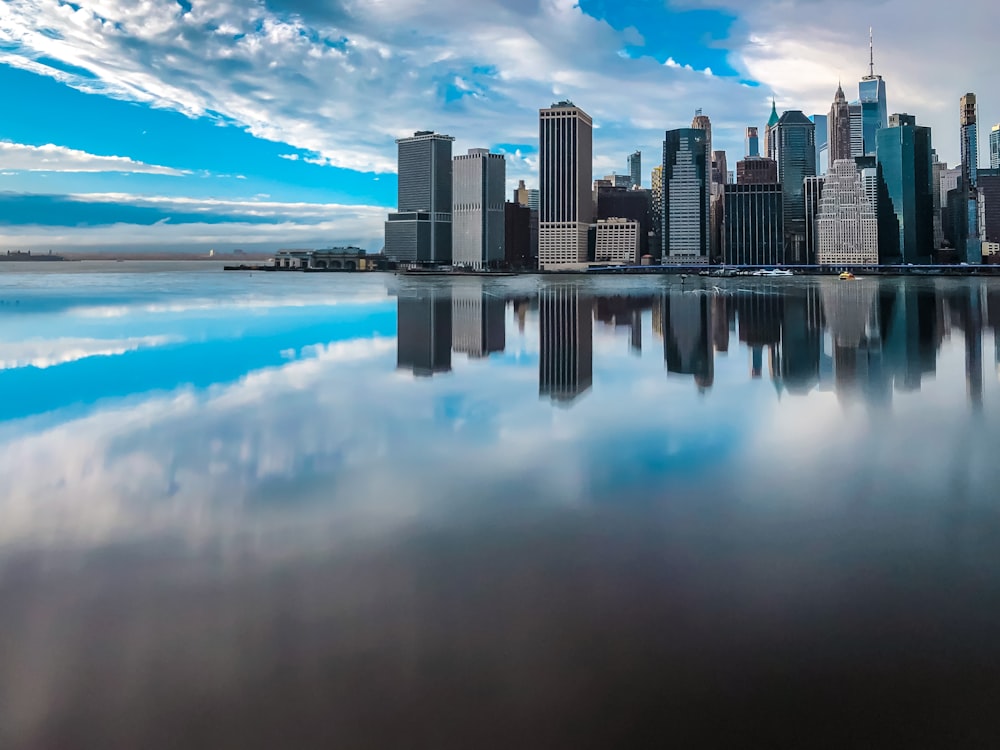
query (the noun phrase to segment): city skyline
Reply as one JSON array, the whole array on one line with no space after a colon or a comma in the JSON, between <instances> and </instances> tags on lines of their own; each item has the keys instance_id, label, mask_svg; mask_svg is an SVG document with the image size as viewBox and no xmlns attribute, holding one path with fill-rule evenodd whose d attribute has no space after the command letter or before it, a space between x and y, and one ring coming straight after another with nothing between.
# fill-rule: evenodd
<instances>
[{"instance_id":1,"label":"city skyline","mask_svg":"<svg viewBox=\"0 0 1000 750\"><path fill-rule=\"evenodd\" d=\"M730 165L741 155L745 128L764 124L772 95L780 108L825 113L838 78L854 100L853 86L867 71L868 28L875 26L876 71L889 82L888 110L915 112L933 131L941 160L957 163L958 140L952 101L964 91L980 90L981 141L1000 118L1000 104L988 98L989 78L973 65L958 75L951 65L926 76L926 65L909 65L924 35L948 30L924 9L907 6L908 26L888 22L895 2L859 14L836 32L808 35L821 21L803 5L790 5L784 19L800 35L789 40L762 23L766 4L751 10L660 11L640 2L611 7L602 2L542 3L516 14L508 7L425 9L394 2L395 23L371 9L342 10L289 0L208 6L197 2L144 10L133 17L102 5L103 21L116 29L100 48L93 6L77 2L72 13L54 15L41 0L7 2L6 50L0 56L0 82L15 100L38 102L38 107L0 124L0 211L7 220L1 239L7 247L65 247L113 242L137 247L219 243L220 248L267 243L300 247L329 238L377 249L385 209L392 207L395 182L392 141L424 127L456 136L456 153L482 146L508 156L508 191L519 178L534 182L537 156L532 109L570 97L595 119L594 176L626 171L625 157L635 151L657 153L663 130L685 126L697 107L713 118L715 147L728 152ZM447 54L438 61L416 61L417 48L394 32L403 21L422 29L446 11L456 30L469 22L481 27L490 10L492 38L505 42L505 53ZM310 53L331 66L371 54L389 66L411 60L416 79L432 81L416 102L395 86L379 91L347 75L337 84L322 79ZM207 36L203 49L190 42L181 50L186 64L180 73L172 51L143 32L141 24L162 29L178 28L194 38L212 25L234 32ZM554 22L566 22L571 40L559 36L543 54L537 44ZM159 67L148 74L129 42L144 44ZM363 129L353 124L361 115L351 95L366 95ZM754 27L771 46L748 44ZM666 17L675 22L669 35L657 29ZM221 58L234 60L232 72L214 65ZM478 55L503 58L481 65L470 59ZM699 30L716 41L699 43ZM247 58L251 41L260 51Z\"/></svg>"}]
</instances>

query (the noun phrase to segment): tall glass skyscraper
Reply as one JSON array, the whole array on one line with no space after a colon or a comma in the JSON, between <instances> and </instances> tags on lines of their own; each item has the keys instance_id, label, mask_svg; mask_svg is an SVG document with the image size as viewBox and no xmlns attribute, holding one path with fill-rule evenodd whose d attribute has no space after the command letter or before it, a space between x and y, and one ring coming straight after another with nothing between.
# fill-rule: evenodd
<instances>
[{"instance_id":1,"label":"tall glass skyscraper","mask_svg":"<svg viewBox=\"0 0 1000 750\"><path fill-rule=\"evenodd\" d=\"M801 111L794 110L783 113L773 132L778 165L779 181L782 187L785 257L784 262L790 264L803 264L807 262L806 243L806 214L804 185L805 179L816 175L815 125Z\"/></svg>"},{"instance_id":2,"label":"tall glass skyscraper","mask_svg":"<svg viewBox=\"0 0 1000 750\"><path fill-rule=\"evenodd\" d=\"M963 180L967 186L973 187L977 184L978 170L978 148L977 101L975 93L968 93L960 99L961 156L963 173L962 174Z\"/></svg>"},{"instance_id":3,"label":"tall glass skyscraper","mask_svg":"<svg viewBox=\"0 0 1000 750\"><path fill-rule=\"evenodd\" d=\"M637 150L628 156L628 167L632 187L641 187L641 175L642 171L641 164L641 152Z\"/></svg>"},{"instance_id":4,"label":"tall glass skyscraper","mask_svg":"<svg viewBox=\"0 0 1000 750\"><path fill-rule=\"evenodd\" d=\"M397 140L398 154L398 211L389 214L385 227L385 254L390 259L403 262L444 263L452 261L452 143L455 138L428 131L417 131L414 136Z\"/></svg>"},{"instance_id":5,"label":"tall glass skyscraper","mask_svg":"<svg viewBox=\"0 0 1000 750\"><path fill-rule=\"evenodd\" d=\"M759 157L760 153L758 131L758 127L751 126L746 128L745 151L745 157Z\"/></svg>"},{"instance_id":6,"label":"tall glass skyscraper","mask_svg":"<svg viewBox=\"0 0 1000 750\"><path fill-rule=\"evenodd\" d=\"M990 168L994 170L1000 169L1000 122L992 127L990 138Z\"/></svg>"},{"instance_id":7,"label":"tall glass skyscraper","mask_svg":"<svg viewBox=\"0 0 1000 750\"><path fill-rule=\"evenodd\" d=\"M816 170L818 175L825 174L829 162L828 158L829 152L828 115L814 114L808 117L815 124L816 158Z\"/></svg>"},{"instance_id":8,"label":"tall glass skyscraper","mask_svg":"<svg viewBox=\"0 0 1000 750\"><path fill-rule=\"evenodd\" d=\"M710 251L710 180L711 162L709 132L703 129L687 128L666 131L663 147L663 173L662 177L663 207L661 225L663 263L682 262L690 263L707 262Z\"/></svg>"},{"instance_id":9,"label":"tall glass skyscraper","mask_svg":"<svg viewBox=\"0 0 1000 750\"><path fill-rule=\"evenodd\" d=\"M876 205L880 216L879 254L881 263L928 263L932 260L934 236L933 213L933 176L931 138L930 128L916 125L915 117L908 115L894 115L888 127L880 130L877 139L877 165L880 184L880 197ZM891 229L886 231L887 224Z\"/></svg>"},{"instance_id":10,"label":"tall glass skyscraper","mask_svg":"<svg viewBox=\"0 0 1000 750\"><path fill-rule=\"evenodd\" d=\"M859 101L861 105L864 155L875 155L877 145L876 140L877 131L888 126L888 115L885 83L881 76L874 73L874 63L873 39L870 32L870 57L869 74L862 79L859 84Z\"/></svg>"}]
</instances>

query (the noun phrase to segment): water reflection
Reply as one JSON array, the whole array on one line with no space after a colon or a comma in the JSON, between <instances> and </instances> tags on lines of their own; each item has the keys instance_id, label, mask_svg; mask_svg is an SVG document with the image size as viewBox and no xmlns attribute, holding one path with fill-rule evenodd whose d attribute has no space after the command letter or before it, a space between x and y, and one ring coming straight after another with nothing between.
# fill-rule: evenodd
<instances>
[{"instance_id":1,"label":"water reflection","mask_svg":"<svg viewBox=\"0 0 1000 750\"><path fill-rule=\"evenodd\" d=\"M230 276L169 275L140 293L92 284L84 300L65 282L51 299L27 299L0 323L0 527L0 747L6 748L543 747L690 747L766 746L794 733L802 746L899 746L990 747L996 737L995 686L1000 678L1000 543L998 382L982 360L999 351L1000 285L979 280L737 281L530 278L437 280L362 276Z\"/></svg>"},{"instance_id":2,"label":"water reflection","mask_svg":"<svg viewBox=\"0 0 1000 750\"><path fill-rule=\"evenodd\" d=\"M508 317L523 335L530 317L536 317L539 341L539 395L569 406L593 386L594 323L628 334L629 352L642 356L644 327L662 342L664 367L668 375L691 379L702 393L715 386L715 357L729 355L731 333L747 351L749 379L769 378L778 394L803 395L812 391L832 389L845 404L860 400L875 406L890 404L892 391L918 392L924 379L934 376L941 347L958 328L964 342L968 401L977 410L983 403L983 341L986 331L1000 326L1000 290L983 288L978 282L959 285L920 284L893 280L824 281L789 284L763 282L744 287L697 283L667 285L657 293L603 294L579 283L544 284L531 296L473 278L452 284L412 285L394 292L398 299L398 366L422 377L451 371L451 351L482 359L504 351ZM1000 337L995 336L996 362L1000 366Z\"/></svg>"}]
</instances>

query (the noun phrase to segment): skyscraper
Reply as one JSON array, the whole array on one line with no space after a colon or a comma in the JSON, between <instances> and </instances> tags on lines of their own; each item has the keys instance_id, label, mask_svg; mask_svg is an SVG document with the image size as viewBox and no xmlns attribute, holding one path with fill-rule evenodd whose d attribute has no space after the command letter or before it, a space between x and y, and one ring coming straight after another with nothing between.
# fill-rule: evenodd
<instances>
[{"instance_id":1,"label":"skyscraper","mask_svg":"<svg viewBox=\"0 0 1000 750\"><path fill-rule=\"evenodd\" d=\"M641 176L642 172L641 165L641 152L638 150L629 155L628 160L628 166L632 187L641 187Z\"/></svg>"},{"instance_id":2,"label":"skyscraper","mask_svg":"<svg viewBox=\"0 0 1000 750\"><path fill-rule=\"evenodd\" d=\"M745 157L756 157L760 156L759 140L758 135L758 127L751 126L746 128L745 149Z\"/></svg>"},{"instance_id":3,"label":"skyscraper","mask_svg":"<svg viewBox=\"0 0 1000 750\"><path fill-rule=\"evenodd\" d=\"M776 144L773 132L779 121L779 117L776 110L776 102L772 97L772 110L769 119L765 128L765 137L764 148L766 157L776 160Z\"/></svg>"},{"instance_id":4,"label":"skyscraper","mask_svg":"<svg viewBox=\"0 0 1000 750\"><path fill-rule=\"evenodd\" d=\"M397 212L389 214L385 227L385 254L390 259L402 262L433 263L447 263L452 261L452 144L454 138L429 131L417 131L414 136L397 140L398 168Z\"/></svg>"},{"instance_id":5,"label":"skyscraper","mask_svg":"<svg viewBox=\"0 0 1000 750\"><path fill-rule=\"evenodd\" d=\"M664 205L663 172L663 167L661 163L651 170L651 181L650 198L652 221L652 230L653 234L648 252L658 259L662 256L664 246L662 236Z\"/></svg>"},{"instance_id":6,"label":"skyscraper","mask_svg":"<svg viewBox=\"0 0 1000 750\"><path fill-rule=\"evenodd\" d=\"M780 186L775 181L771 183L744 183L725 185L723 232L723 251L724 263L732 265L776 265L782 263L783 257L782 195Z\"/></svg>"},{"instance_id":7,"label":"skyscraper","mask_svg":"<svg viewBox=\"0 0 1000 750\"><path fill-rule=\"evenodd\" d=\"M830 163L828 159L829 155L829 146L828 115L815 114L808 117L814 123L815 129L816 153L816 171L817 175L821 175L825 173Z\"/></svg>"},{"instance_id":8,"label":"skyscraper","mask_svg":"<svg viewBox=\"0 0 1000 750\"><path fill-rule=\"evenodd\" d=\"M764 157L748 157L737 162L736 177L737 184L778 184L778 177L777 164L774 160Z\"/></svg>"},{"instance_id":9,"label":"skyscraper","mask_svg":"<svg viewBox=\"0 0 1000 750\"><path fill-rule=\"evenodd\" d=\"M864 149L864 155L874 155L876 151L876 135L877 131L888 126L887 118L888 114L885 83L880 75L875 74L874 67L874 59L873 36L870 29L870 53L869 74L862 79L859 84L859 99L862 111L862 125Z\"/></svg>"},{"instance_id":10,"label":"skyscraper","mask_svg":"<svg viewBox=\"0 0 1000 750\"><path fill-rule=\"evenodd\" d=\"M825 178L817 221L818 227L817 262L821 265L843 265L878 264L877 216L874 209L866 194L862 178L853 160L839 160L833 164Z\"/></svg>"},{"instance_id":11,"label":"skyscraper","mask_svg":"<svg viewBox=\"0 0 1000 750\"><path fill-rule=\"evenodd\" d=\"M964 220L960 229L965 248L965 261L971 263L981 263L981 240L979 236L979 210L976 190L978 183L978 116L976 94L968 93L960 99L960 126L962 170L962 182L959 188L962 194L961 202L964 208Z\"/></svg>"},{"instance_id":12,"label":"skyscraper","mask_svg":"<svg viewBox=\"0 0 1000 750\"><path fill-rule=\"evenodd\" d=\"M470 149L466 155L455 156L453 166L453 193L452 248L454 264L478 268L498 267L504 260L504 199L506 178L505 159L502 154L491 154L488 149Z\"/></svg>"},{"instance_id":13,"label":"skyscraper","mask_svg":"<svg viewBox=\"0 0 1000 750\"><path fill-rule=\"evenodd\" d=\"M882 225L879 235L879 256L882 263L928 263L932 259L934 238L931 139L930 128L916 125L915 117L908 115L893 115L890 126L879 131L877 142L877 160L880 183L880 194L886 196L884 200L880 197L877 207Z\"/></svg>"},{"instance_id":14,"label":"skyscraper","mask_svg":"<svg viewBox=\"0 0 1000 750\"><path fill-rule=\"evenodd\" d=\"M865 155L865 149L863 128L862 105L858 102L854 102L849 105L850 139L850 150L851 158L857 158Z\"/></svg>"},{"instance_id":15,"label":"skyscraper","mask_svg":"<svg viewBox=\"0 0 1000 750\"><path fill-rule=\"evenodd\" d=\"M783 213L785 248L785 264L803 264L808 262L806 251L806 218L804 184L805 178L815 176L816 172L815 153L815 126L801 111L793 110L784 112L774 130L773 139L777 156L779 179L783 194Z\"/></svg>"},{"instance_id":16,"label":"skyscraper","mask_svg":"<svg viewBox=\"0 0 1000 750\"><path fill-rule=\"evenodd\" d=\"M805 177L803 186L804 192L806 216L805 227L806 232L805 239L805 263L814 266L817 262L818 234L818 221L821 198L825 182L825 176L817 176Z\"/></svg>"},{"instance_id":17,"label":"skyscraper","mask_svg":"<svg viewBox=\"0 0 1000 750\"><path fill-rule=\"evenodd\" d=\"M667 130L663 146L663 205L661 229L663 262L702 263L707 262L710 251L710 159L709 134L702 128Z\"/></svg>"},{"instance_id":18,"label":"skyscraper","mask_svg":"<svg viewBox=\"0 0 1000 750\"><path fill-rule=\"evenodd\" d=\"M1000 122L992 127L990 138L990 168L994 170L1000 169Z\"/></svg>"},{"instance_id":19,"label":"skyscraper","mask_svg":"<svg viewBox=\"0 0 1000 750\"><path fill-rule=\"evenodd\" d=\"M828 118L828 159L831 166L838 160L848 159L853 157L851 150L851 118L850 107L841 86L839 84Z\"/></svg>"},{"instance_id":20,"label":"skyscraper","mask_svg":"<svg viewBox=\"0 0 1000 750\"><path fill-rule=\"evenodd\" d=\"M586 262L588 251L588 233L593 214L593 200L591 192L592 164L592 119L587 113L569 101L562 101L540 111L540 152L539 159L541 195L539 229L539 266L544 269L570 264Z\"/></svg>"},{"instance_id":21,"label":"skyscraper","mask_svg":"<svg viewBox=\"0 0 1000 750\"><path fill-rule=\"evenodd\" d=\"M975 93L968 93L960 99L960 112L962 177L966 186L975 187L977 183L978 171L978 148L977 101Z\"/></svg>"}]
</instances>

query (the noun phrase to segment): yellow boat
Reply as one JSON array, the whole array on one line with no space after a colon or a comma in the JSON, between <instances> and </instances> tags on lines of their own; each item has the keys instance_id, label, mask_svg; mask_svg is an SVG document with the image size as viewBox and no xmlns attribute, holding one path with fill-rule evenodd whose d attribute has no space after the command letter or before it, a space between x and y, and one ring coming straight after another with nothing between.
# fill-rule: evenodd
<instances>
[{"instance_id":1,"label":"yellow boat","mask_svg":"<svg viewBox=\"0 0 1000 750\"><path fill-rule=\"evenodd\" d=\"M854 274L848 271L843 271L839 276L839 280L853 280L856 278Z\"/></svg>"}]
</instances>

